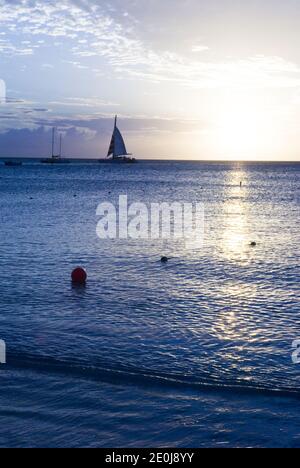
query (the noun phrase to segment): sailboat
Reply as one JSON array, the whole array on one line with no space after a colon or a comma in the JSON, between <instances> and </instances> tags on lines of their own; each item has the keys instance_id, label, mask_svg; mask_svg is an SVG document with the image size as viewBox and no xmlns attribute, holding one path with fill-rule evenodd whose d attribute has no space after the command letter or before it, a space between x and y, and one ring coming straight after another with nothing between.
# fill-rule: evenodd
<instances>
[{"instance_id":1,"label":"sailboat","mask_svg":"<svg viewBox=\"0 0 300 468\"><path fill-rule=\"evenodd\" d=\"M50 158L43 159L41 162L45 164L66 164L70 162L66 159L62 159L62 136L60 133L60 149L59 154L55 154L55 150L56 136L57 129L53 126L52 133L52 157Z\"/></svg>"},{"instance_id":2,"label":"sailboat","mask_svg":"<svg viewBox=\"0 0 300 468\"><path fill-rule=\"evenodd\" d=\"M125 144L124 139L117 125L117 115L115 118L114 128L112 137L107 156L107 158L99 160L100 163L105 163L109 162L118 163L135 163L136 159L132 157L132 155L128 153Z\"/></svg>"}]
</instances>

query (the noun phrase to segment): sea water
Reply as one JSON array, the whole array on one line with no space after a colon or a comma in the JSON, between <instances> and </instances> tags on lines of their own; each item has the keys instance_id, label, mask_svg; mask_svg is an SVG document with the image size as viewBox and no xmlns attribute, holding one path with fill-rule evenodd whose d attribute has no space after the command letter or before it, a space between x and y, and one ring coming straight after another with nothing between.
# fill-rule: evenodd
<instances>
[{"instance_id":1,"label":"sea water","mask_svg":"<svg viewBox=\"0 0 300 468\"><path fill-rule=\"evenodd\" d=\"M0 446L46 447L222 447L300 447L300 365L292 358L293 344L300 336L299 280L300 212L300 164L145 162L133 165L76 164L48 166L28 161L21 167L10 168L0 165L0 207L1 223L0 246L0 340L5 340L7 364L0 364ZM205 238L203 248L194 250L175 240L102 240L97 237L97 205L103 201L116 204L120 195L127 195L130 201L148 204L155 202L203 203L205 210ZM70 272L78 265L85 267L89 275L86 287L73 287L70 281ZM165 254L171 261L163 265L159 260Z\"/></svg>"}]
</instances>

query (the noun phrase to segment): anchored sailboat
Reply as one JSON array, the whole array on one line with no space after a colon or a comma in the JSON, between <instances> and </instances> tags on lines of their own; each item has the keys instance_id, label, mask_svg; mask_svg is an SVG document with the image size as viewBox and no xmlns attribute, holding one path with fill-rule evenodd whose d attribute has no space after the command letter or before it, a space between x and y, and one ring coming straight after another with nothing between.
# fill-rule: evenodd
<instances>
[{"instance_id":1,"label":"anchored sailboat","mask_svg":"<svg viewBox=\"0 0 300 468\"><path fill-rule=\"evenodd\" d=\"M43 159L41 162L45 164L66 164L70 162L66 159L62 159L62 136L60 133L60 149L59 154L55 154L55 150L56 136L57 129L54 127L52 130L52 157L50 158Z\"/></svg>"},{"instance_id":2,"label":"anchored sailboat","mask_svg":"<svg viewBox=\"0 0 300 468\"><path fill-rule=\"evenodd\" d=\"M113 133L106 160L105 158L99 161L100 162L133 163L137 162L132 156L132 155L128 153L125 144L124 139L120 131L117 126L117 117L116 115Z\"/></svg>"}]
</instances>

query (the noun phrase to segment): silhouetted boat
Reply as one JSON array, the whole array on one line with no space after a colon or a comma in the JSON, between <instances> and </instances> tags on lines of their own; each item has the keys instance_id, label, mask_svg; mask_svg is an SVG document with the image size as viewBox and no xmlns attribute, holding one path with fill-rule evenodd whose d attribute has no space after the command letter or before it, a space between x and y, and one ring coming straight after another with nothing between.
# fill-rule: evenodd
<instances>
[{"instance_id":1,"label":"silhouetted boat","mask_svg":"<svg viewBox=\"0 0 300 468\"><path fill-rule=\"evenodd\" d=\"M5 166L12 167L17 167L22 166L22 162L18 161L5 161Z\"/></svg>"},{"instance_id":2,"label":"silhouetted boat","mask_svg":"<svg viewBox=\"0 0 300 468\"><path fill-rule=\"evenodd\" d=\"M59 154L55 154L55 144L56 128L53 128L52 135L52 157L41 160L42 164L69 164L70 162L69 160L62 158L62 136L60 133L60 150Z\"/></svg>"},{"instance_id":3,"label":"silhouetted boat","mask_svg":"<svg viewBox=\"0 0 300 468\"><path fill-rule=\"evenodd\" d=\"M132 157L132 155L127 152L124 140L122 135L120 131L117 126L117 117L116 115L113 133L108 153L107 158L99 160L99 163L124 163L131 164L136 163L136 159Z\"/></svg>"}]
</instances>

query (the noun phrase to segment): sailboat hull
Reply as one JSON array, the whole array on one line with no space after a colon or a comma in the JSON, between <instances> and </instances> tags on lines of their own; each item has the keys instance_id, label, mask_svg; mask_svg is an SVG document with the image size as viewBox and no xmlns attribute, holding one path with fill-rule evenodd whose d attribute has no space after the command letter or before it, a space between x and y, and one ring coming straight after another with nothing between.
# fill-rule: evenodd
<instances>
[{"instance_id":1,"label":"sailboat hull","mask_svg":"<svg viewBox=\"0 0 300 468\"><path fill-rule=\"evenodd\" d=\"M47 158L49 159L45 159L41 160L41 163L44 164L52 164L50 165L59 164L69 164L70 162L69 160L58 158Z\"/></svg>"},{"instance_id":2,"label":"sailboat hull","mask_svg":"<svg viewBox=\"0 0 300 468\"><path fill-rule=\"evenodd\" d=\"M101 159L97 162L101 163L108 164L134 164L137 162L136 159L127 157L119 157L117 158L113 158L107 159L109 158L103 159Z\"/></svg>"}]
</instances>

